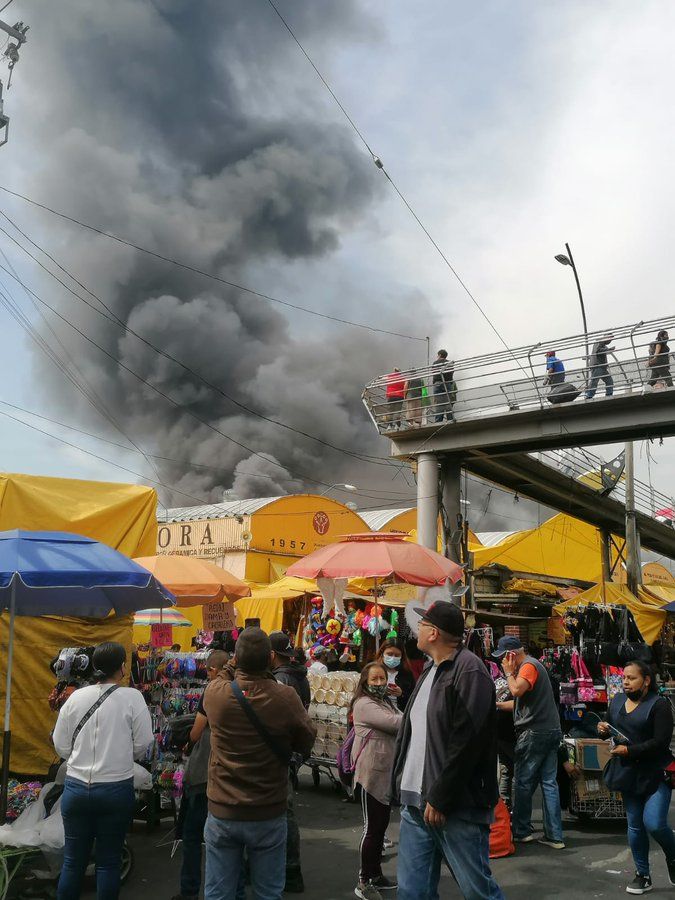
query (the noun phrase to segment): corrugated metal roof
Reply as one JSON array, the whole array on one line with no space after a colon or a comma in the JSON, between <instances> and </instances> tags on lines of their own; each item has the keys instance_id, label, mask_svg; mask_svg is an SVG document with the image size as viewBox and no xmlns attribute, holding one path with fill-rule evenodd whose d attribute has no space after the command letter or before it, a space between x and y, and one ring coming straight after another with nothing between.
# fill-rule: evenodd
<instances>
[{"instance_id":1,"label":"corrugated metal roof","mask_svg":"<svg viewBox=\"0 0 675 900\"><path fill-rule=\"evenodd\" d=\"M159 521L174 522L224 518L235 515L251 515L273 502L284 498L277 496L273 497L227 501L215 504L167 509L165 516L158 515Z\"/></svg>"},{"instance_id":2,"label":"corrugated metal roof","mask_svg":"<svg viewBox=\"0 0 675 900\"><path fill-rule=\"evenodd\" d=\"M510 537L518 533L518 531L499 531L497 532L477 532L476 535L481 542L486 547L493 547Z\"/></svg>"},{"instance_id":3,"label":"corrugated metal roof","mask_svg":"<svg viewBox=\"0 0 675 900\"><path fill-rule=\"evenodd\" d=\"M358 513L372 531L380 531L394 519L399 515L410 511L413 507L407 508L371 510L363 511Z\"/></svg>"}]
</instances>

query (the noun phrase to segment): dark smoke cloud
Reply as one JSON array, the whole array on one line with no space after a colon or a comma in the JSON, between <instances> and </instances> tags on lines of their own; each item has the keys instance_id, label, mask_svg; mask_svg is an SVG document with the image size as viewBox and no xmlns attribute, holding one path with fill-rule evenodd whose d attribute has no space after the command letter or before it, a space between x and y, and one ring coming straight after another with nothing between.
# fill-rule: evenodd
<instances>
[{"instance_id":1,"label":"dark smoke cloud","mask_svg":"<svg viewBox=\"0 0 675 900\"><path fill-rule=\"evenodd\" d=\"M32 32L31 56L21 74L36 100L34 140L50 148L24 183L27 192L90 222L228 279L257 284L277 273L282 297L301 293L305 304L336 315L346 307L330 285L349 283L349 273L331 270L331 257L345 235L375 213L385 184L326 98L314 75L265 0L115 0L114 4L73 0L65 5L45 5ZM363 411L359 396L366 380L396 364L408 364L419 346L295 314L288 318L283 309L86 234L41 219L42 234L68 264L134 329L206 376L244 404L353 451L387 454ZM317 489L297 472L328 482L353 482L364 488L406 490L406 483L389 469L361 463L241 411L130 336L124 336L68 298L59 296L60 306L135 371L199 416L263 455L253 455L197 423L60 328L94 385L132 436L153 452L180 462L158 462L163 480L200 499L219 500L228 488L242 497ZM324 62L340 43L372 40L378 32L357 1L322 2L285 2L282 8ZM357 317L398 331L433 333L434 318L426 299L417 292L382 296L377 284L352 286L360 301ZM47 375L46 363L37 359L42 382L55 404L74 412L72 389ZM189 505L186 495L168 491L162 498L166 504Z\"/></svg>"}]
</instances>

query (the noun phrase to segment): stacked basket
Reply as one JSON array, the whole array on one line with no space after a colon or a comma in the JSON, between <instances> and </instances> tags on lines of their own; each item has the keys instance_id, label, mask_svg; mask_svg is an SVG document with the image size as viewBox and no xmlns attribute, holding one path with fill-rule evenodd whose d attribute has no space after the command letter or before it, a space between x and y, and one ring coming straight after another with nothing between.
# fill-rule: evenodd
<instances>
[{"instance_id":1,"label":"stacked basket","mask_svg":"<svg viewBox=\"0 0 675 900\"><path fill-rule=\"evenodd\" d=\"M359 677L359 673L348 673L335 672L324 675L309 675L311 694L311 704L308 713L317 726L317 736L312 755L316 758L335 761L338 750L348 731L348 710Z\"/></svg>"}]
</instances>

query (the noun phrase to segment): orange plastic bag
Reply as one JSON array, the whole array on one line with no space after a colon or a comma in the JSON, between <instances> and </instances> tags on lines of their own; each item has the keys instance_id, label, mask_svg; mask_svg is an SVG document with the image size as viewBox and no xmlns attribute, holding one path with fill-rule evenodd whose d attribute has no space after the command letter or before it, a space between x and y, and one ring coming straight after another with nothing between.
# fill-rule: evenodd
<instances>
[{"instance_id":1,"label":"orange plastic bag","mask_svg":"<svg viewBox=\"0 0 675 900\"><path fill-rule=\"evenodd\" d=\"M515 848L512 837L510 814L505 804L504 800L500 798L495 809L495 820L491 826L490 830L489 853L490 858L497 858L509 856L515 853Z\"/></svg>"}]
</instances>

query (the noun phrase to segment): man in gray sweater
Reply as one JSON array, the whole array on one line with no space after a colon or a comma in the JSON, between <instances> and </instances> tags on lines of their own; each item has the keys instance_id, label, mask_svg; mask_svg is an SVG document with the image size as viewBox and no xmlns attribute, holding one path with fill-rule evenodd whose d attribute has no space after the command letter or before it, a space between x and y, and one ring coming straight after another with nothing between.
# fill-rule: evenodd
<instances>
[{"instance_id":1,"label":"man in gray sweater","mask_svg":"<svg viewBox=\"0 0 675 900\"><path fill-rule=\"evenodd\" d=\"M557 850L564 849L561 808L557 779L558 751L561 740L560 718L548 673L539 661L527 655L519 638L507 635L500 639L493 657L502 660L502 666L513 700L496 704L499 709L513 709L516 734L514 786L513 831L514 840L525 843L536 840L531 820L532 810L532 797L538 785L542 789L544 833L539 842Z\"/></svg>"}]
</instances>

